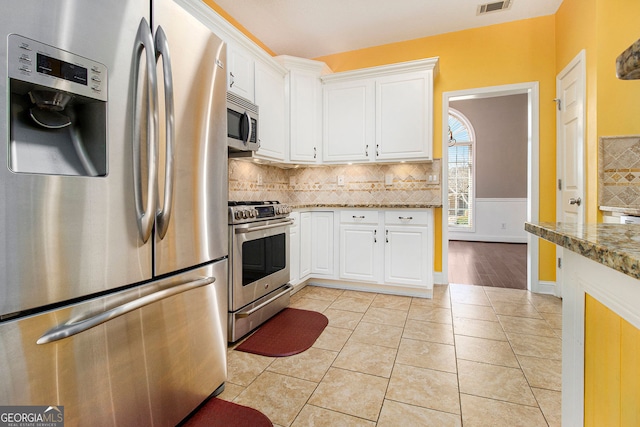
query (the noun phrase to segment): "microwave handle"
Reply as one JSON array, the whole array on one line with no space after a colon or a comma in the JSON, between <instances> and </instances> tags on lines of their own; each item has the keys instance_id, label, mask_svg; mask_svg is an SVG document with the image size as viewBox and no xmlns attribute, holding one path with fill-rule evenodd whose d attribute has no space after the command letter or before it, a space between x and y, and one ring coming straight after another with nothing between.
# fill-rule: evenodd
<instances>
[{"instance_id":1,"label":"microwave handle","mask_svg":"<svg viewBox=\"0 0 640 427\"><path fill-rule=\"evenodd\" d=\"M242 117L243 117L242 130L242 136L243 143L247 144L251 139L252 135L252 131L251 120L247 112L245 111ZM246 125L246 138L244 138L245 133L244 128L245 130L245 123Z\"/></svg>"}]
</instances>

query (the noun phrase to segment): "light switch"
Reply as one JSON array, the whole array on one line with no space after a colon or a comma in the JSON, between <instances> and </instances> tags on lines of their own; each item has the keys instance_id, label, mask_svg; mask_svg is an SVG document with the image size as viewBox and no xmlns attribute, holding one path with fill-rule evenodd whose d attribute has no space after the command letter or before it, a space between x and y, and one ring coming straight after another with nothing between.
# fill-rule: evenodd
<instances>
[{"instance_id":1,"label":"light switch","mask_svg":"<svg viewBox=\"0 0 640 427\"><path fill-rule=\"evenodd\" d=\"M337 180L337 185L339 186L343 186L345 185L344 176L342 175L338 175Z\"/></svg>"}]
</instances>

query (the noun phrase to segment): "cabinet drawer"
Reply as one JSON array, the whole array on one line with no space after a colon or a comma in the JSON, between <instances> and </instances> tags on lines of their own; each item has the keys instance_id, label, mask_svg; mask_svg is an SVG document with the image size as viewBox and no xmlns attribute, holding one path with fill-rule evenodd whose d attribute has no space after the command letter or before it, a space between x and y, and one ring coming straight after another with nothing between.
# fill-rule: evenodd
<instances>
[{"instance_id":1,"label":"cabinet drawer","mask_svg":"<svg viewBox=\"0 0 640 427\"><path fill-rule=\"evenodd\" d=\"M340 222L347 224L378 224L378 211L358 210L351 210L347 211L340 211Z\"/></svg>"},{"instance_id":2,"label":"cabinet drawer","mask_svg":"<svg viewBox=\"0 0 640 427\"><path fill-rule=\"evenodd\" d=\"M385 211L385 224L388 225L394 224L395 225L429 225L429 212L425 211Z\"/></svg>"}]
</instances>

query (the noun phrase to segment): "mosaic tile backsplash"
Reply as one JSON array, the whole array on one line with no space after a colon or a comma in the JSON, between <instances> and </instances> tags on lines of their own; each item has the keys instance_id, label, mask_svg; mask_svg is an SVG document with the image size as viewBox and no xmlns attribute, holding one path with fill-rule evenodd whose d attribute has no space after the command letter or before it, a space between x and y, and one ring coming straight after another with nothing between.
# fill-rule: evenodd
<instances>
[{"instance_id":1,"label":"mosaic tile backsplash","mask_svg":"<svg viewBox=\"0 0 640 427\"><path fill-rule=\"evenodd\" d=\"M324 205L441 205L441 163L440 158L428 163L383 164L369 164L303 167L286 169L244 160L229 159L229 200L276 200L295 206ZM429 175L437 175L437 181L429 181ZM344 177L344 185L338 185L338 177ZM391 185L386 185L385 179L391 179Z\"/></svg>"},{"instance_id":2,"label":"mosaic tile backsplash","mask_svg":"<svg viewBox=\"0 0 640 427\"><path fill-rule=\"evenodd\" d=\"M635 209L640 208L640 136L625 136L623 137L601 137L599 147L599 206L627 208Z\"/></svg>"}]
</instances>

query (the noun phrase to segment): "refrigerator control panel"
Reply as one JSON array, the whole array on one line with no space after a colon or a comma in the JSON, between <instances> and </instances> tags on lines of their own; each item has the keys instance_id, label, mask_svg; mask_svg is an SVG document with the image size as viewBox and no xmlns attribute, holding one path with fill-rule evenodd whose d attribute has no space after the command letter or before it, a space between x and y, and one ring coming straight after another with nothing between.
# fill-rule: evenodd
<instances>
[{"instance_id":1,"label":"refrigerator control panel","mask_svg":"<svg viewBox=\"0 0 640 427\"><path fill-rule=\"evenodd\" d=\"M16 34L11 34L8 38L8 73L10 78L103 101L107 101L107 66L80 56Z\"/></svg>"}]
</instances>

